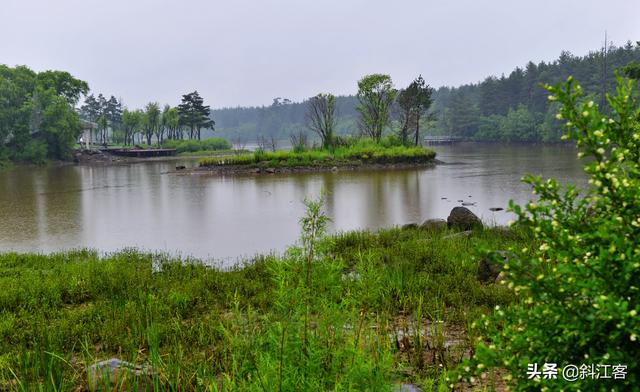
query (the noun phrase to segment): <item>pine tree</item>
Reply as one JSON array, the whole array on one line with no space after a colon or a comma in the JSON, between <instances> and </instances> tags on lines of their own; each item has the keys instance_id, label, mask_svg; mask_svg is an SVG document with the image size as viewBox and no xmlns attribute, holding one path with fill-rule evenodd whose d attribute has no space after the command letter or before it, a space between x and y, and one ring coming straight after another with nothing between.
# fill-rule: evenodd
<instances>
[{"instance_id":1,"label":"pine tree","mask_svg":"<svg viewBox=\"0 0 640 392\"><path fill-rule=\"evenodd\" d=\"M402 90L398 93L397 102L401 109L401 127L400 136L403 143L408 142L409 128L413 127L414 140L415 146L419 144L420 119L425 112L431 107L432 99L433 89L427 84L420 74L406 89Z\"/></svg>"},{"instance_id":2,"label":"pine tree","mask_svg":"<svg viewBox=\"0 0 640 392\"><path fill-rule=\"evenodd\" d=\"M204 105L203 100L197 91L182 96L182 103L178 107L178 112L180 116L180 123L189 128L190 139L194 139L196 135L199 141L201 138L201 130L202 128L214 130L215 121L210 118L210 108L208 105Z\"/></svg>"}]
</instances>

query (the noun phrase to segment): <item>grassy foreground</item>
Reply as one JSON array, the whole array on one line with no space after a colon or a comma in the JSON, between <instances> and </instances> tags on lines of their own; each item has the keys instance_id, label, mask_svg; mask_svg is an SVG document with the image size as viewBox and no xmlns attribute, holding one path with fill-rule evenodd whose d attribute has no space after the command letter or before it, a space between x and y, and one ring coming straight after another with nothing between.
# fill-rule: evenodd
<instances>
[{"instance_id":1,"label":"grassy foreground","mask_svg":"<svg viewBox=\"0 0 640 392\"><path fill-rule=\"evenodd\" d=\"M502 249L528 241L523 234L487 229L468 237L446 238L448 231L432 232L419 229L389 229L378 233L352 232L325 238L312 246L312 260L303 248L291 248L283 258L265 256L227 270L213 269L195 261L188 262L126 250L101 259L91 250L48 255L0 254L0 390L68 390L90 386L88 367L97 361L115 357L152 368L146 378L129 377L117 382L144 385L149 389L218 390L384 390L401 381L414 381L429 390L443 382L446 371L472 352L475 338L467 333L469 323L496 306L513 302L512 292L499 285L481 285L476 278L478 248ZM122 384L105 386L111 390L123 388Z\"/></svg>"},{"instance_id":2,"label":"grassy foreground","mask_svg":"<svg viewBox=\"0 0 640 392\"><path fill-rule=\"evenodd\" d=\"M263 165L269 167L292 167L299 166L308 167L337 166L371 164L419 164L432 162L435 157L435 151L419 146L384 146L366 139L349 146L337 147L331 150L327 149L313 149L298 151L282 151L270 152L258 151L251 153L225 157L206 158L200 161L200 166L207 167L234 165Z\"/></svg>"}]
</instances>

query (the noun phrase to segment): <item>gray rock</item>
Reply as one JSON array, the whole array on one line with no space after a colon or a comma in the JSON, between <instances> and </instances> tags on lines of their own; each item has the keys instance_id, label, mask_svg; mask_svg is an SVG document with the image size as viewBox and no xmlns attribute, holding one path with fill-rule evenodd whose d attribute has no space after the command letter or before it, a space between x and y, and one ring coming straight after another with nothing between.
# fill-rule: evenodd
<instances>
[{"instance_id":1,"label":"gray rock","mask_svg":"<svg viewBox=\"0 0 640 392\"><path fill-rule=\"evenodd\" d=\"M138 390L144 390L151 386L152 371L150 367L138 365L115 358L98 362L89 367L87 376L90 390L94 391L111 390L115 389L119 390L123 383L128 381L138 386Z\"/></svg>"},{"instance_id":2,"label":"gray rock","mask_svg":"<svg viewBox=\"0 0 640 392\"><path fill-rule=\"evenodd\" d=\"M413 223L412 221L412 223L408 223L402 226L403 231L404 230L409 229L413 229L418 228L418 227L417 223Z\"/></svg>"},{"instance_id":3,"label":"gray rock","mask_svg":"<svg viewBox=\"0 0 640 392\"><path fill-rule=\"evenodd\" d=\"M336 172L338 171L338 167L337 166L333 166L331 169L332 172Z\"/></svg>"},{"instance_id":4,"label":"gray rock","mask_svg":"<svg viewBox=\"0 0 640 392\"><path fill-rule=\"evenodd\" d=\"M489 208L489 210L495 212L504 210L504 208L500 207L491 207L493 208Z\"/></svg>"},{"instance_id":5,"label":"gray rock","mask_svg":"<svg viewBox=\"0 0 640 392\"><path fill-rule=\"evenodd\" d=\"M393 389L393 392L422 392L422 389L415 385L413 384L404 383L400 384L396 384Z\"/></svg>"},{"instance_id":6,"label":"gray rock","mask_svg":"<svg viewBox=\"0 0 640 392\"><path fill-rule=\"evenodd\" d=\"M342 279L345 280L351 280L355 281L360 280L361 277L359 273L354 271L350 271L350 272L345 273L342 275Z\"/></svg>"},{"instance_id":7,"label":"gray rock","mask_svg":"<svg viewBox=\"0 0 640 392\"><path fill-rule=\"evenodd\" d=\"M266 168L265 171L267 173L272 174L276 172L275 168L273 168L269 167L271 168Z\"/></svg>"},{"instance_id":8,"label":"gray rock","mask_svg":"<svg viewBox=\"0 0 640 392\"><path fill-rule=\"evenodd\" d=\"M482 223L478 217L466 207L462 207L458 206L453 208L449 215L447 219L448 226L451 228L457 228L463 230L470 230L474 228L482 228Z\"/></svg>"},{"instance_id":9,"label":"gray rock","mask_svg":"<svg viewBox=\"0 0 640 392\"><path fill-rule=\"evenodd\" d=\"M505 274L502 271L505 263L508 262L508 252L504 251L493 251L493 258L482 258L479 263L477 276L478 280L484 283L498 283L506 278ZM500 261L495 261L497 259Z\"/></svg>"},{"instance_id":10,"label":"gray rock","mask_svg":"<svg viewBox=\"0 0 640 392\"><path fill-rule=\"evenodd\" d=\"M447 228L447 221L443 219L426 219L420 226L420 228L428 230L441 230Z\"/></svg>"}]
</instances>

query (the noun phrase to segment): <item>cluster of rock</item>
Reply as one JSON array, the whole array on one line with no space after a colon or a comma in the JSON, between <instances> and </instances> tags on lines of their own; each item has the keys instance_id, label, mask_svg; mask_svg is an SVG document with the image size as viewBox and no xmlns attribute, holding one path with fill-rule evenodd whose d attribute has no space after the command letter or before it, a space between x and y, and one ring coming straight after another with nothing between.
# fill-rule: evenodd
<instances>
[{"instance_id":1,"label":"cluster of rock","mask_svg":"<svg viewBox=\"0 0 640 392\"><path fill-rule=\"evenodd\" d=\"M428 219L421 224L412 223L404 225L403 228L407 229L412 228L419 228L427 230L439 230L447 228L468 231L484 227L481 221L472 211L465 207L454 207L451 211L447 219L448 220L440 219Z\"/></svg>"},{"instance_id":2,"label":"cluster of rock","mask_svg":"<svg viewBox=\"0 0 640 392\"><path fill-rule=\"evenodd\" d=\"M471 235L474 230L483 228L482 222L474 213L464 206L457 206L452 209L447 219L427 219L421 224L412 223L404 225L403 228L408 229L413 228L433 231L437 231L447 229L458 230L458 232L443 238L467 237ZM478 280L483 283L498 283L504 279L503 265L508 261L508 254L504 251L496 251L489 257L483 258L479 261L477 276Z\"/></svg>"}]
</instances>

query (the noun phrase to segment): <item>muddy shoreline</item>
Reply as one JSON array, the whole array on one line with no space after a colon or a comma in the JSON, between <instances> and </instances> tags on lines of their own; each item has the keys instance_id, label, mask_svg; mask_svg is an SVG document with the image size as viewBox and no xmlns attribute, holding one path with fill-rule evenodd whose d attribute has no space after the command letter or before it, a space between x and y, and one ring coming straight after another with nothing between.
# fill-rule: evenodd
<instances>
[{"instance_id":1,"label":"muddy shoreline","mask_svg":"<svg viewBox=\"0 0 640 392\"><path fill-rule=\"evenodd\" d=\"M130 157L118 156L107 152L96 150L76 150L74 153L74 160L69 164L76 164L94 166L100 166L123 165L148 162L168 162L182 160L196 160L207 157L212 155L194 156L184 156L180 155L151 157Z\"/></svg>"},{"instance_id":2,"label":"muddy shoreline","mask_svg":"<svg viewBox=\"0 0 640 392\"><path fill-rule=\"evenodd\" d=\"M411 163L358 163L335 165L298 166L268 167L270 166L257 164L251 165L226 165L188 168L178 167L174 171L170 171L169 174L182 175L251 175L276 174L314 173L329 172L348 171L371 170L395 170L419 168L429 168L443 163L435 159L429 162Z\"/></svg>"}]
</instances>

